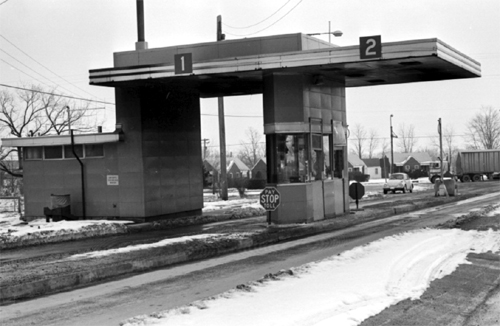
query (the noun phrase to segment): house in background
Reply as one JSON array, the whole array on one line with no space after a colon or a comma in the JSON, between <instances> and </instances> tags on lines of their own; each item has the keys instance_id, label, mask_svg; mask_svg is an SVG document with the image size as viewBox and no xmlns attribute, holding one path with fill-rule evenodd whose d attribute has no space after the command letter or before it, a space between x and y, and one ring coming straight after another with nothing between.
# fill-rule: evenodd
<instances>
[{"instance_id":1,"label":"house in background","mask_svg":"<svg viewBox=\"0 0 500 326\"><path fill-rule=\"evenodd\" d=\"M262 158L257 161L257 162L251 169L251 174L250 178L254 180L266 180L267 178L267 168L266 159Z\"/></svg>"},{"instance_id":2,"label":"house in background","mask_svg":"<svg viewBox=\"0 0 500 326\"><path fill-rule=\"evenodd\" d=\"M383 157L379 159L380 165L382 171L381 176L383 178L388 178L390 173L390 158L386 155L383 156Z\"/></svg>"},{"instance_id":3,"label":"house in background","mask_svg":"<svg viewBox=\"0 0 500 326\"><path fill-rule=\"evenodd\" d=\"M382 178L382 169L380 164L381 160L377 158L373 158L369 159L363 159L363 163L364 162L366 166L366 170L365 174L366 174L370 175L370 179L378 179Z\"/></svg>"},{"instance_id":4,"label":"house in background","mask_svg":"<svg viewBox=\"0 0 500 326\"><path fill-rule=\"evenodd\" d=\"M415 152L411 153L394 153L394 172L403 172L409 174L414 173L412 172L420 171L424 172L428 170L428 166L432 160L429 154L425 152Z\"/></svg>"},{"instance_id":5,"label":"house in background","mask_svg":"<svg viewBox=\"0 0 500 326\"><path fill-rule=\"evenodd\" d=\"M227 159L228 164L227 171L227 175L228 179L247 178L249 177L250 171L250 170L247 165L242 162L239 158L235 157L231 157Z\"/></svg>"},{"instance_id":6,"label":"house in background","mask_svg":"<svg viewBox=\"0 0 500 326\"><path fill-rule=\"evenodd\" d=\"M349 154L348 157L348 171L351 172L360 172L365 173L367 167L364 161L361 159L355 154Z\"/></svg>"}]
</instances>

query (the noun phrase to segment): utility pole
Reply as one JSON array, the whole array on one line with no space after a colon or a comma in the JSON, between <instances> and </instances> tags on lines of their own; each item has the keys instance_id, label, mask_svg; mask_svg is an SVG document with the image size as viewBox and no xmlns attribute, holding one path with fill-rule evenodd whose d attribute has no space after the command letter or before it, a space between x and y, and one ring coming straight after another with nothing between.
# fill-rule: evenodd
<instances>
[{"instance_id":1,"label":"utility pole","mask_svg":"<svg viewBox=\"0 0 500 326\"><path fill-rule=\"evenodd\" d=\"M207 146L206 144L210 143L210 140L206 138L204 138L202 139L203 143L203 160L206 160L206 156Z\"/></svg>"},{"instance_id":2,"label":"utility pole","mask_svg":"<svg viewBox=\"0 0 500 326\"><path fill-rule=\"evenodd\" d=\"M439 118L438 121L438 128L440 147L440 158L439 156L440 162L440 169L441 185L443 185L445 190L446 196L448 197L449 195L446 186L444 182L444 171L443 158L442 139L442 131L441 118Z\"/></svg>"},{"instance_id":3,"label":"utility pole","mask_svg":"<svg viewBox=\"0 0 500 326\"><path fill-rule=\"evenodd\" d=\"M397 135L394 134L392 124L392 120L393 114L391 114L390 117L390 130L391 148L391 160L390 173L392 176L394 163L393 150L393 138L398 138Z\"/></svg>"},{"instance_id":4,"label":"utility pole","mask_svg":"<svg viewBox=\"0 0 500 326\"><path fill-rule=\"evenodd\" d=\"M221 173L220 177L221 197L222 200L228 200L227 172L226 159L226 148L225 131L224 108L224 104L223 97L218 97L219 128L220 146L220 157ZM217 32L216 36L218 42L224 40L225 36L222 32L222 20L221 15L217 15Z\"/></svg>"},{"instance_id":5,"label":"utility pole","mask_svg":"<svg viewBox=\"0 0 500 326\"><path fill-rule=\"evenodd\" d=\"M64 107L67 109L68 121L68 131L71 135L71 120L70 107L68 106Z\"/></svg>"}]
</instances>

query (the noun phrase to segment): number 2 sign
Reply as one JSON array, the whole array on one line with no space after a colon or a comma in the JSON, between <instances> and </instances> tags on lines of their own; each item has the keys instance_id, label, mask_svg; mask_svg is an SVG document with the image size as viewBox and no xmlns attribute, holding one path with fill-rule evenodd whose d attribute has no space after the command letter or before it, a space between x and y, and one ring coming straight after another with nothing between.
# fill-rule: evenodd
<instances>
[{"instance_id":1,"label":"number 2 sign","mask_svg":"<svg viewBox=\"0 0 500 326\"><path fill-rule=\"evenodd\" d=\"M360 59L367 59L380 58L382 57L381 48L381 36L379 35L377 36L360 37Z\"/></svg>"},{"instance_id":2,"label":"number 2 sign","mask_svg":"<svg viewBox=\"0 0 500 326\"><path fill-rule=\"evenodd\" d=\"M178 54L174 55L174 62L175 74L179 74L192 73L193 69L192 60L192 54L190 53L185 53L183 54Z\"/></svg>"}]
</instances>

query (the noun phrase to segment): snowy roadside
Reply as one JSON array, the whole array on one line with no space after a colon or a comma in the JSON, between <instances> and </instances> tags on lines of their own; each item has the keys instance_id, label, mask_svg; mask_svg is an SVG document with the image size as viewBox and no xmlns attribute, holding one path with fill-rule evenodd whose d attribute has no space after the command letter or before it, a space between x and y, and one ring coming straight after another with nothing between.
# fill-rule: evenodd
<instances>
[{"instance_id":1,"label":"snowy roadside","mask_svg":"<svg viewBox=\"0 0 500 326\"><path fill-rule=\"evenodd\" d=\"M432 281L450 274L461 264L468 264L466 257L468 253L500 252L500 231L465 231L458 229L421 229L384 238L317 262L311 263L272 275L266 275L263 279L238 286L234 289L216 296L194 302L188 305L148 315L137 316L121 323L125 326L150 325L302 325L357 325L367 318L376 314L388 307L406 299L414 300L419 298L429 286ZM496 207L498 208L487 215L500 215L500 208Z\"/></svg>"},{"instance_id":2,"label":"snowy roadside","mask_svg":"<svg viewBox=\"0 0 500 326\"><path fill-rule=\"evenodd\" d=\"M53 222L47 223L45 218L36 219L29 222L25 222L20 219L20 214L12 211L2 211L0 206L0 248L6 248L13 245L39 244L49 242L53 239L65 240L73 240L83 238L115 234L123 234L128 232L128 226L134 223L128 220L88 220L66 221ZM257 199L233 199L234 197L227 201L205 202L203 212L209 214L221 210L226 210L232 217L237 218L264 215L265 211L259 204Z\"/></svg>"}]
</instances>

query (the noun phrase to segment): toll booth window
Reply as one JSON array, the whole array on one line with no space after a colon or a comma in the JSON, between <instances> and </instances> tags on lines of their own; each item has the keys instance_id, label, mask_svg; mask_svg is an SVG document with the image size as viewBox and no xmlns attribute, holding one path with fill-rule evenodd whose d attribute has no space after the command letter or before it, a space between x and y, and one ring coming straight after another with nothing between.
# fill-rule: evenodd
<instances>
[{"instance_id":1,"label":"toll booth window","mask_svg":"<svg viewBox=\"0 0 500 326\"><path fill-rule=\"evenodd\" d=\"M304 134L276 134L277 158L277 171L278 183L295 183L307 181L308 170L306 157L307 155L307 148Z\"/></svg>"},{"instance_id":2,"label":"toll booth window","mask_svg":"<svg viewBox=\"0 0 500 326\"><path fill-rule=\"evenodd\" d=\"M343 177L344 163L344 147L335 147L334 152L334 160L333 164L334 168L333 174L334 178L341 178Z\"/></svg>"},{"instance_id":3,"label":"toll booth window","mask_svg":"<svg viewBox=\"0 0 500 326\"><path fill-rule=\"evenodd\" d=\"M63 157L63 146L45 146L44 149L45 159L62 159Z\"/></svg>"},{"instance_id":4,"label":"toll booth window","mask_svg":"<svg viewBox=\"0 0 500 326\"><path fill-rule=\"evenodd\" d=\"M67 159L74 159L75 157L72 150L72 146L64 146L64 157ZM84 157L83 156L83 146L81 145L75 145L74 147L76 155L80 158Z\"/></svg>"},{"instance_id":5,"label":"toll booth window","mask_svg":"<svg viewBox=\"0 0 500 326\"><path fill-rule=\"evenodd\" d=\"M97 157L103 157L104 155L104 146L101 144L87 144L89 145L85 145L85 156L86 158Z\"/></svg>"},{"instance_id":6,"label":"toll booth window","mask_svg":"<svg viewBox=\"0 0 500 326\"><path fill-rule=\"evenodd\" d=\"M324 167L324 172L323 179L332 179L333 175L332 171L333 171L331 162L332 160L330 153L331 154L330 146L331 142L331 136L329 135L324 135L323 138L323 147Z\"/></svg>"},{"instance_id":7,"label":"toll booth window","mask_svg":"<svg viewBox=\"0 0 500 326\"><path fill-rule=\"evenodd\" d=\"M322 180L324 175L325 166L324 157L323 146L322 142L323 138L321 134L311 134L311 142L312 146L311 151L311 174L312 180Z\"/></svg>"},{"instance_id":8,"label":"toll booth window","mask_svg":"<svg viewBox=\"0 0 500 326\"><path fill-rule=\"evenodd\" d=\"M26 147L22 150L24 151L25 159L28 160L39 160L43 159L43 147Z\"/></svg>"}]
</instances>

